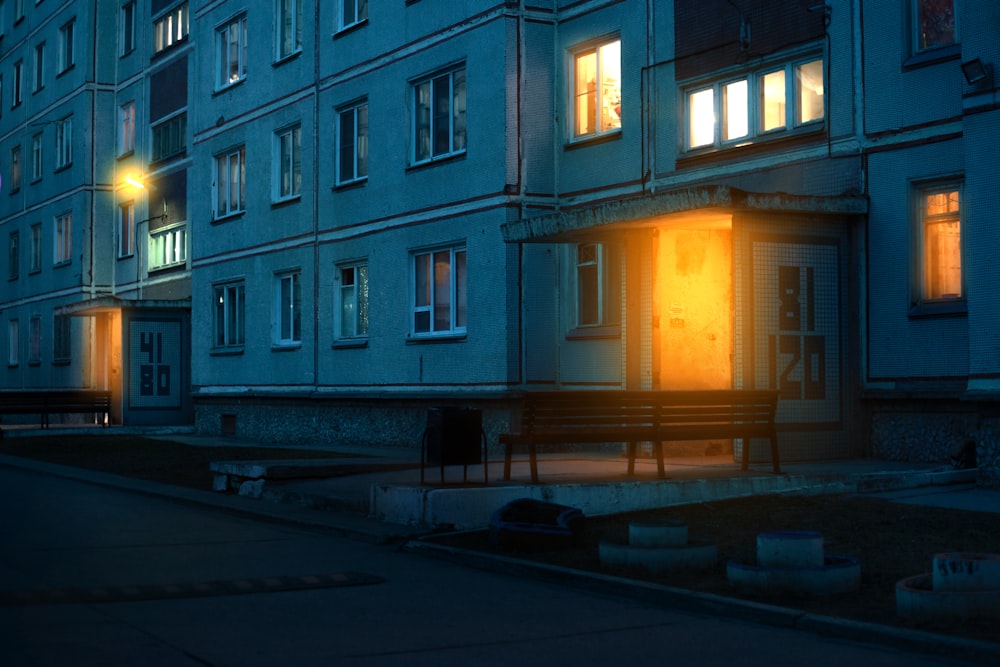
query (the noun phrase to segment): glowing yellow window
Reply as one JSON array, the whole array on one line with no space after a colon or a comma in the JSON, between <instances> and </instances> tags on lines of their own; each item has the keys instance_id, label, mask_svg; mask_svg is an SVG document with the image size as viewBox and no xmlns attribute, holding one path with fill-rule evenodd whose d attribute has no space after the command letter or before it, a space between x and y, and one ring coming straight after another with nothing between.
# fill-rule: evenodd
<instances>
[{"instance_id":1,"label":"glowing yellow window","mask_svg":"<svg viewBox=\"0 0 1000 667\"><path fill-rule=\"evenodd\" d=\"M689 129L689 148L713 144L715 139L714 88L706 88L688 94Z\"/></svg>"},{"instance_id":2,"label":"glowing yellow window","mask_svg":"<svg viewBox=\"0 0 1000 667\"><path fill-rule=\"evenodd\" d=\"M576 53L574 57L574 137L583 137L615 131L621 129L621 56L620 41L616 40Z\"/></svg>"},{"instance_id":3,"label":"glowing yellow window","mask_svg":"<svg viewBox=\"0 0 1000 667\"><path fill-rule=\"evenodd\" d=\"M824 89L823 64L821 60L817 60L795 66L796 88L796 121L800 124L822 119L824 115Z\"/></svg>"},{"instance_id":4,"label":"glowing yellow window","mask_svg":"<svg viewBox=\"0 0 1000 667\"><path fill-rule=\"evenodd\" d=\"M723 140L732 140L747 136L749 132L748 109L748 83L745 79L726 84L723 88L724 119Z\"/></svg>"},{"instance_id":5,"label":"glowing yellow window","mask_svg":"<svg viewBox=\"0 0 1000 667\"><path fill-rule=\"evenodd\" d=\"M940 190L923 192L920 200L923 223L923 296L924 300L937 300L958 299L963 296L962 279L960 205L959 191L955 189Z\"/></svg>"},{"instance_id":6,"label":"glowing yellow window","mask_svg":"<svg viewBox=\"0 0 1000 667\"><path fill-rule=\"evenodd\" d=\"M779 70L763 75L760 80L760 110L761 130L765 132L786 127L786 101L785 70Z\"/></svg>"}]
</instances>

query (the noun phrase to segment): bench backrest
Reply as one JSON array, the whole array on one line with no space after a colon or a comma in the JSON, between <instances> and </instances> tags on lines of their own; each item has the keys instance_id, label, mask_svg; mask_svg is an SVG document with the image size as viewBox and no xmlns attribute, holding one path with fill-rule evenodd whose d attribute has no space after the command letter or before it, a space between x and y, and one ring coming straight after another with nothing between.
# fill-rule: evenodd
<instances>
[{"instance_id":1,"label":"bench backrest","mask_svg":"<svg viewBox=\"0 0 1000 667\"><path fill-rule=\"evenodd\" d=\"M111 400L110 390L28 390L26 391L0 391L0 408L11 409L23 409L29 412L44 410L58 411L58 409L84 411L90 410L101 411L110 410Z\"/></svg>"}]
</instances>

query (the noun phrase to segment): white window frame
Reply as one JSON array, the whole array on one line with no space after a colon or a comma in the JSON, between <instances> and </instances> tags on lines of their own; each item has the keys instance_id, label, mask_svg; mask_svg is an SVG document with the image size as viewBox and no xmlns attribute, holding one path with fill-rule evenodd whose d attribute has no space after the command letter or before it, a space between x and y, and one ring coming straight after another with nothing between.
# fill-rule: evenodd
<instances>
[{"instance_id":1,"label":"white window frame","mask_svg":"<svg viewBox=\"0 0 1000 667\"><path fill-rule=\"evenodd\" d=\"M245 211L246 166L245 153L245 146L240 146L215 157L215 181L213 197L215 212L215 220L241 214ZM233 176L238 179L234 189Z\"/></svg>"},{"instance_id":2,"label":"white window frame","mask_svg":"<svg viewBox=\"0 0 1000 667\"><path fill-rule=\"evenodd\" d=\"M151 126L151 145L150 160L155 162L179 155L184 154L186 150L186 141L187 119L185 111L181 111Z\"/></svg>"},{"instance_id":3,"label":"white window frame","mask_svg":"<svg viewBox=\"0 0 1000 667\"><path fill-rule=\"evenodd\" d=\"M347 106L341 107L337 112L336 159L336 181L338 185L358 182L368 180L368 102L366 100Z\"/></svg>"},{"instance_id":4,"label":"white window frame","mask_svg":"<svg viewBox=\"0 0 1000 667\"><path fill-rule=\"evenodd\" d=\"M818 63L824 79L820 87L825 92L825 62L822 55L811 54L807 56L765 66L758 70L726 78L684 86L682 92L684 107L684 148L688 151L723 148L748 144L774 136L786 136L797 131L807 131L823 125L827 115L825 93L822 102L822 115L805 120L801 118L802 81L799 73L801 68ZM765 128L765 78L776 73L783 73L783 96L780 123ZM727 134L730 119L740 114L732 113L741 109L735 105L729 105L728 90L744 83L745 95L740 96L746 100L745 117L741 118L738 126L745 132ZM713 118L712 139L693 143L696 125L693 121L706 117ZM696 97L700 106L694 107Z\"/></svg>"},{"instance_id":5,"label":"white window frame","mask_svg":"<svg viewBox=\"0 0 1000 667\"><path fill-rule=\"evenodd\" d=\"M53 360L57 362L65 363L70 360L72 352L72 317L64 315L55 315L53 319Z\"/></svg>"},{"instance_id":6,"label":"white window frame","mask_svg":"<svg viewBox=\"0 0 1000 667\"><path fill-rule=\"evenodd\" d=\"M31 139L32 159L32 183L41 180L43 173L43 156L42 133L40 132L33 135Z\"/></svg>"},{"instance_id":7,"label":"white window frame","mask_svg":"<svg viewBox=\"0 0 1000 667\"><path fill-rule=\"evenodd\" d=\"M411 308L410 329L412 338L421 338L463 335L467 332L467 287L468 279L466 245L441 246L412 252L410 257L411 295ZM439 284L436 279L440 274L437 264L446 260L449 264L445 268L448 285ZM447 314L447 325L439 326L438 318ZM441 297L447 297L447 304L441 304Z\"/></svg>"},{"instance_id":8,"label":"white window frame","mask_svg":"<svg viewBox=\"0 0 1000 667\"><path fill-rule=\"evenodd\" d=\"M189 33L190 13L186 2L173 7L154 19L153 23L154 53L159 53L185 40Z\"/></svg>"},{"instance_id":9,"label":"white window frame","mask_svg":"<svg viewBox=\"0 0 1000 667\"><path fill-rule=\"evenodd\" d=\"M61 25L59 32L59 69L60 73L67 71L75 65L75 18Z\"/></svg>"},{"instance_id":10,"label":"white window frame","mask_svg":"<svg viewBox=\"0 0 1000 667\"><path fill-rule=\"evenodd\" d=\"M72 117L66 117L56 122L56 154L55 167L57 170L67 167L72 164L73 156Z\"/></svg>"},{"instance_id":11,"label":"white window frame","mask_svg":"<svg viewBox=\"0 0 1000 667\"><path fill-rule=\"evenodd\" d=\"M466 123L466 105L467 97L466 70L464 65L444 70L411 82L411 142L410 157L411 165L425 164L465 153L467 136ZM434 98L446 90L448 109L446 114L435 115L432 111ZM438 138L447 139L445 147L436 146Z\"/></svg>"},{"instance_id":12,"label":"white window frame","mask_svg":"<svg viewBox=\"0 0 1000 667\"><path fill-rule=\"evenodd\" d=\"M11 148L11 192L16 192L20 190L22 182L22 169L23 167L21 157L22 150L20 144Z\"/></svg>"},{"instance_id":13,"label":"white window frame","mask_svg":"<svg viewBox=\"0 0 1000 667\"><path fill-rule=\"evenodd\" d=\"M621 106L621 39L618 35L575 48L569 52L570 65L571 107L571 141L582 141L608 135L619 134L622 129ZM606 93L603 89L604 72L602 68L603 57L602 52L606 49L613 49L619 52L617 95L613 90ZM581 89L578 70L582 59L592 55L595 60L595 72L594 89ZM580 117L584 107L593 127L585 130L581 129ZM612 122L616 116L618 120L617 125ZM603 82L599 88L597 81Z\"/></svg>"},{"instance_id":14,"label":"white window frame","mask_svg":"<svg viewBox=\"0 0 1000 667\"><path fill-rule=\"evenodd\" d=\"M337 30L341 31L368 22L368 0L338 0L338 21Z\"/></svg>"},{"instance_id":15,"label":"white window frame","mask_svg":"<svg viewBox=\"0 0 1000 667\"><path fill-rule=\"evenodd\" d=\"M23 72L24 68L23 64L23 60L19 59L13 64L13 74L14 78L12 92L13 90L11 107L14 108L20 105L23 99Z\"/></svg>"},{"instance_id":16,"label":"white window frame","mask_svg":"<svg viewBox=\"0 0 1000 667\"><path fill-rule=\"evenodd\" d=\"M32 89L33 93L37 93L44 88L45 58L45 42L43 41L35 45L33 52L33 78Z\"/></svg>"},{"instance_id":17,"label":"white window frame","mask_svg":"<svg viewBox=\"0 0 1000 667\"><path fill-rule=\"evenodd\" d=\"M9 234L8 263L8 280L14 280L19 277L20 267L20 252L19 231L14 231Z\"/></svg>"},{"instance_id":18,"label":"white window frame","mask_svg":"<svg viewBox=\"0 0 1000 667\"><path fill-rule=\"evenodd\" d=\"M335 315L334 328L337 340L368 339L368 263L363 261L337 265L336 270L336 279L339 284L334 311Z\"/></svg>"},{"instance_id":19,"label":"white window frame","mask_svg":"<svg viewBox=\"0 0 1000 667\"><path fill-rule=\"evenodd\" d=\"M965 250L963 210L964 196L962 181L959 177L932 182L923 182L914 185L916 232L915 237L917 242L914 251L915 281L915 305L932 308L964 303L966 299L966 285ZM929 240L929 228L933 225L954 222L957 226L959 250L957 261L959 291L945 294L932 294L931 267ZM948 195L957 192L957 211L946 211L940 214L929 214L926 207L927 197L935 195Z\"/></svg>"},{"instance_id":20,"label":"white window frame","mask_svg":"<svg viewBox=\"0 0 1000 667\"><path fill-rule=\"evenodd\" d=\"M121 4L119 35L120 43L119 56L125 56L135 50L136 43L135 36L136 2L132 1Z\"/></svg>"},{"instance_id":21,"label":"white window frame","mask_svg":"<svg viewBox=\"0 0 1000 667\"><path fill-rule=\"evenodd\" d=\"M72 231L73 221L71 212L64 212L54 217L54 265L63 265L71 263L72 257Z\"/></svg>"},{"instance_id":22,"label":"white window frame","mask_svg":"<svg viewBox=\"0 0 1000 667\"><path fill-rule=\"evenodd\" d=\"M577 327L599 326L606 323L605 302L605 272L604 251L602 245L598 243L582 243L575 246L576 323ZM592 316L584 312L590 309L595 311Z\"/></svg>"},{"instance_id":23,"label":"white window frame","mask_svg":"<svg viewBox=\"0 0 1000 667\"><path fill-rule=\"evenodd\" d=\"M19 365L19 320L15 318L8 321L8 366L15 367Z\"/></svg>"},{"instance_id":24,"label":"white window frame","mask_svg":"<svg viewBox=\"0 0 1000 667\"><path fill-rule=\"evenodd\" d=\"M955 9L955 0L951 0L952 20L952 37L951 41L927 44L922 31L920 5L922 0L910 0L912 39L912 49L914 54L930 51L955 45L959 43L959 13Z\"/></svg>"},{"instance_id":25,"label":"white window frame","mask_svg":"<svg viewBox=\"0 0 1000 667\"><path fill-rule=\"evenodd\" d=\"M275 28L276 60L280 61L292 57L302 51L303 17L303 5L302 0L275 0Z\"/></svg>"},{"instance_id":26,"label":"white window frame","mask_svg":"<svg viewBox=\"0 0 1000 667\"><path fill-rule=\"evenodd\" d=\"M29 317L28 344L28 354L27 361L29 365L38 365L41 361L41 317L38 315L33 315Z\"/></svg>"},{"instance_id":27,"label":"white window frame","mask_svg":"<svg viewBox=\"0 0 1000 667\"><path fill-rule=\"evenodd\" d=\"M187 258L187 226L184 222L173 226L161 228L148 233L147 247L148 267L151 271L185 265Z\"/></svg>"},{"instance_id":28,"label":"white window frame","mask_svg":"<svg viewBox=\"0 0 1000 667\"><path fill-rule=\"evenodd\" d=\"M274 137L274 179L273 198L275 202L285 201L301 197L302 181L302 133L300 125L294 125L275 132Z\"/></svg>"},{"instance_id":29,"label":"white window frame","mask_svg":"<svg viewBox=\"0 0 1000 667\"><path fill-rule=\"evenodd\" d=\"M135 205L133 200L119 203L118 207L117 224L118 248L118 258L124 258L134 255L135 247Z\"/></svg>"},{"instance_id":30,"label":"white window frame","mask_svg":"<svg viewBox=\"0 0 1000 667\"><path fill-rule=\"evenodd\" d=\"M248 27L247 16L245 13L219 26L216 30L216 89L221 90L237 84L245 80L247 75L247 35Z\"/></svg>"},{"instance_id":31,"label":"white window frame","mask_svg":"<svg viewBox=\"0 0 1000 667\"><path fill-rule=\"evenodd\" d=\"M31 225L30 230L30 246L29 273L37 272L41 270L42 256L42 226L40 222L36 222Z\"/></svg>"},{"instance_id":32,"label":"white window frame","mask_svg":"<svg viewBox=\"0 0 1000 667\"><path fill-rule=\"evenodd\" d=\"M213 285L213 316L212 349L223 351L241 351L245 345L245 320L246 306L245 302L246 290L244 281L231 281L225 283L221 283Z\"/></svg>"},{"instance_id":33,"label":"white window frame","mask_svg":"<svg viewBox=\"0 0 1000 667\"><path fill-rule=\"evenodd\" d=\"M274 343L276 347L300 347L302 340L302 287L301 272L297 270L275 273L275 292Z\"/></svg>"},{"instance_id":34,"label":"white window frame","mask_svg":"<svg viewBox=\"0 0 1000 667\"><path fill-rule=\"evenodd\" d=\"M135 101L131 100L119 106L118 147L118 156L124 156L133 153L135 149Z\"/></svg>"}]
</instances>

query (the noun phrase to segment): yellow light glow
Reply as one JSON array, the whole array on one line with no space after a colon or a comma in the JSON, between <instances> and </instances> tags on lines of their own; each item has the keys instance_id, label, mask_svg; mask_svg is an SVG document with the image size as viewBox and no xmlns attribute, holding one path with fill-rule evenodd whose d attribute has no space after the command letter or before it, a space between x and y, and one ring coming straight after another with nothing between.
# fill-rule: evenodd
<instances>
[{"instance_id":1,"label":"yellow light glow","mask_svg":"<svg viewBox=\"0 0 1000 667\"><path fill-rule=\"evenodd\" d=\"M134 187L141 189L145 189L145 185L139 178L129 174L124 179L125 183Z\"/></svg>"}]
</instances>

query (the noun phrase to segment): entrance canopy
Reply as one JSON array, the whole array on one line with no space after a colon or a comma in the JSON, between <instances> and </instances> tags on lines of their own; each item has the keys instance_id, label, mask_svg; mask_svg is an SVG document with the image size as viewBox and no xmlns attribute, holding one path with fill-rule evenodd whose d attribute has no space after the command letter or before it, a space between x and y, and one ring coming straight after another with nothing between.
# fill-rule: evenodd
<instances>
[{"instance_id":1,"label":"entrance canopy","mask_svg":"<svg viewBox=\"0 0 1000 667\"><path fill-rule=\"evenodd\" d=\"M63 316L88 316L106 313L115 313L125 309L144 309L151 310L174 309L190 309L191 299L167 300L146 299L142 300L124 299L110 295L85 300L61 306L56 309L56 315Z\"/></svg>"},{"instance_id":2,"label":"entrance canopy","mask_svg":"<svg viewBox=\"0 0 1000 667\"><path fill-rule=\"evenodd\" d=\"M791 213L830 216L854 216L868 214L868 199L863 196L815 196L780 193L754 193L723 185L712 185L660 192L634 198L615 200L507 223L501 229L507 243L562 243L594 238L595 233L659 227L679 224L692 227L710 226L721 224L728 226L732 214L738 212Z\"/></svg>"}]
</instances>

